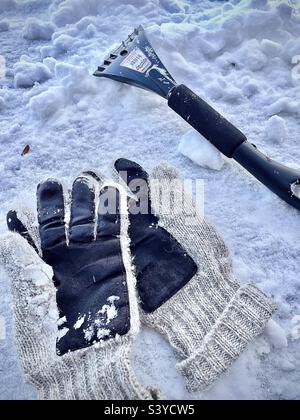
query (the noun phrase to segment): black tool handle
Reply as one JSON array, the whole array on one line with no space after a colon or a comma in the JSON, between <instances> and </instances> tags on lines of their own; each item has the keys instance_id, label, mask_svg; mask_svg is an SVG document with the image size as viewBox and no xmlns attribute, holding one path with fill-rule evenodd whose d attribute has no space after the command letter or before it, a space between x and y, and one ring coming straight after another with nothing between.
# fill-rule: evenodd
<instances>
[{"instance_id":1,"label":"black tool handle","mask_svg":"<svg viewBox=\"0 0 300 420\"><path fill-rule=\"evenodd\" d=\"M235 127L215 110L186 86L182 85L177 85L171 92L168 99L168 103L170 107L194 128L208 140L227 157L232 158L234 151L247 139L244 134Z\"/></svg>"},{"instance_id":2,"label":"black tool handle","mask_svg":"<svg viewBox=\"0 0 300 420\"><path fill-rule=\"evenodd\" d=\"M300 188L300 170L289 168L269 158L262 153L253 145L247 141L238 147L232 157L249 172L279 197L286 202L300 211L300 195L295 194L296 187Z\"/></svg>"},{"instance_id":3,"label":"black tool handle","mask_svg":"<svg viewBox=\"0 0 300 420\"><path fill-rule=\"evenodd\" d=\"M253 145L248 142L244 134L235 127L204 101L188 88L182 84L173 88L169 95L168 102L170 107L225 155L230 158L234 159L262 183L287 203L300 210L300 197L294 193L293 188L300 185L300 171L288 168L274 161L263 154Z\"/></svg>"}]
</instances>

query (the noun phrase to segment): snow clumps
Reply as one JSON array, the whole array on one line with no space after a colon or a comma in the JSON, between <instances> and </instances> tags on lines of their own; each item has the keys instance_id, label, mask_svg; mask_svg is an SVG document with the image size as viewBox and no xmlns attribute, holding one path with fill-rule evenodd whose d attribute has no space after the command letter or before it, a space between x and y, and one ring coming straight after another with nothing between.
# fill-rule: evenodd
<instances>
[{"instance_id":1,"label":"snow clumps","mask_svg":"<svg viewBox=\"0 0 300 420\"><path fill-rule=\"evenodd\" d=\"M16 88L29 88L33 87L37 83L43 83L52 78L53 75L47 66L41 63L34 63L25 61L21 61L14 66L14 84Z\"/></svg>"},{"instance_id":2,"label":"snow clumps","mask_svg":"<svg viewBox=\"0 0 300 420\"><path fill-rule=\"evenodd\" d=\"M288 132L285 120L282 117L275 115L268 120L265 131L266 137L269 141L277 143L282 143L286 141L288 134Z\"/></svg>"},{"instance_id":3,"label":"snow clumps","mask_svg":"<svg viewBox=\"0 0 300 420\"><path fill-rule=\"evenodd\" d=\"M23 32L23 38L29 40L42 40L47 41L51 40L52 36L55 31L55 26L53 23L49 22L44 22L35 18L29 18L26 22Z\"/></svg>"},{"instance_id":4,"label":"snow clumps","mask_svg":"<svg viewBox=\"0 0 300 420\"><path fill-rule=\"evenodd\" d=\"M32 98L29 103L29 107L33 115L39 120L45 120L49 118L54 115L57 111L63 107L65 103L65 98L63 90L59 87L55 87L48 90Z\"/></svg>"}]
</instances>

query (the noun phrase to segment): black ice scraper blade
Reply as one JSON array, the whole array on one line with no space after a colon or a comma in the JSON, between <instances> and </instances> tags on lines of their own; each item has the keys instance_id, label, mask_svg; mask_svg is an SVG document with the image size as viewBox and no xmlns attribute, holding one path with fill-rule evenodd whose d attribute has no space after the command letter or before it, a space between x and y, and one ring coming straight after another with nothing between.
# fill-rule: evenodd
<instances>
[{"instance_id":1,"label":"black ice scraper blade","mask_svg":"<svg viewBox=\"0 0 300 420\"><path fill-rule=\"evenodd\" d=\"M104 77L154 92L165 98L167 98L171 89L175 87L176 83L159 58L148 40L141 25L115 50L111 52L94 74L96 77Z\"/></svg>"},{"instance_id":2,"label":"black ice scraper blade","mask_svg":"<svg viewBox=\"0 0 300 420\"><path fill-rule=\"evenodd\" d=\"M157 93L167 100L169 107L216 147L224 155L235 160L249 172L273 192L290 205L300 210L300 170L289 168L269 158L259 151L256 146L248 142L246 136L206 102L198 96L185 85L178 85L162 63L146 36L144 29L140 26L114 51L110 54L96 72L94 76L104 77L135 86Z\"/></svg>"}]
</instances>

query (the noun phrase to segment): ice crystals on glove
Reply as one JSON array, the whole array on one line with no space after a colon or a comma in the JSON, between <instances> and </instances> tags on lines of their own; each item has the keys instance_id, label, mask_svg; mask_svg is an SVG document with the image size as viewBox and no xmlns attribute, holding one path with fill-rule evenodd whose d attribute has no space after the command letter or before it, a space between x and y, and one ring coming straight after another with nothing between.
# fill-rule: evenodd
<instances>
[{"instance_id":1,"label":"ice crystals on glove","mask_svg":"<svg viewBox=\"0 0 300 420\"><path fill-rule=\"evenodd\" d=\"M59 329L57 340L60 341L63 337L67 336L66 335L69 331L69 329L68 328L64 328L60 330Z\"/></svg>"},{"instance_id":2,"label":"ice crystals on glove","mask_svg":"<svg viewBox=\"0 0 300 420\"><path fill-rule=\"evenodd\" d=\"M100 340L105 337L109 336L111 331L105 327L109 325L111 321L117 317L118 313L117 309L115 305L115 301L119 300L121 298L117 296L110 296L107 300L108 304L103 305L101 309L97 313L95 318L91 322L91 317L87 320L90 322L87 328L84 329L84 334L86 342L90 342L96 333L98 339ZM84 321L80 324L83 325Z\"/></svg>"},{"instance_id":3,"label":"ice crystals on glove","mask_svg":"<svg viewBox=\"0 0 300 420\"><path fill-rule=\"evenodd\" d=\"M74 329L76 330L81 328L85 321L86 317L86 315L82 315L84 316L80 316L80 317L74 325Z\"/></svg>"}]
</instances>

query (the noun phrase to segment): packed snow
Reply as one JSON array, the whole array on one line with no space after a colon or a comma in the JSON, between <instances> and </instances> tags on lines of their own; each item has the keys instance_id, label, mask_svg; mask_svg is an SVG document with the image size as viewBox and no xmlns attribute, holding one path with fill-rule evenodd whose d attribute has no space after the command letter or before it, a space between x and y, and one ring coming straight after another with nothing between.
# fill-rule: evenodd
<instances>
[{"instance_id":1,"label":"packed snow","mask_svg":"<svg viewBox=\"0 0 300 420\"><path fill-rule=\"evenodd\" d=\"M216 170L221 170L224 162L221 153L210 143L202 136L194 130L186 132L181 139L178 147L178 151L191 160L202 167L211 169Z\"/></svg>"},{"instance_id":2,"label":"packed snow","mask_svg":"<svg viewBox=\"0 0 300 420\"><path fill-rule=\"evenodd\" d=\"M275 115L269 119L266 125L266 138L271 142L277 142L283 144L287 141L288 133L287 127L284 119L277 115Z\"/></svg>"},{"instance_id":3,"label":"packed snow","mask_svg":"<svg viewBox=\"0 0 300 420\"><path fill-rule=\"evenodd\" d=\"M153 94L107 80L95 79L92 74L108 53L122 41L139 24L143 24L153 45L176 80L189 86L243 131L262 151L284 164L300 169L299 125L300 105L300 8L298 0L232 0L228 1L158 0L0 0L0 141L1 145L0 180L0 234L6 233L6 214L9 209L21 206L35 208L35 187L44 178L61 178L67 186L82 170L91 169L107 172L112 160L121 156L136 160L149 170L162 160L177 166L184 178L203 179L205 183L205 216L217 228L231 249L236 274L242 282L251 281L275 298L279 309L263 335L255 341L222 379L206 392L190 396L185 390L183 381L175 367L177 358L164 338L145 328L139 337L133 358L134 369L143 383L160 387L167 398L226 399L300 399L300 306L299 261L300 257L299 212L282 202L235 163L222 158L218 152L169 109L163 99ZM36 391L23 382L13 335L11 296L8 277L0 267L0 399L35 399ZM21 157L25 145L30 145L30 152Z\"/></svg>"},{"instance_id":4,"label":"packed snow","mask_svg":"<svg viewBox=\"0 0 300 420\"><path fill-rule=\"evenodd\" d=\"M300 316L295 316L292 320L292 327L291 336L293 340L299 340L300 338Z\"/></svg>"},{"instance_id":5,"label":"packed snow","mask_svg":"<svg viewBox=\"0 0 300 420\"><path fill-rule=\"evenodd\" d=\"M0 97L0 110L3 110L5 107L5 102L4 98Z\"/></svg>"},{"instance_id":6,"label":"packed snow","mask_svg":"<svg viewBox=\"0 0 300 420\"><path fill-rule=\"evenodd\" d=\"M6 331L5 318L1 316L0 319L0 340L5 340L6 338Z\"/></svg>"},{"instance_id":7,"label":"packed snow","mask_svg":"<svg viewBox=\"0 0 300 420\"><path fill-rule=\"evenodd\" d=\"M9 30L10 24L9 26L9 21L6 19L4 19L0 21L0 32L6 32Z\"/></svg>"}]
</instances>

